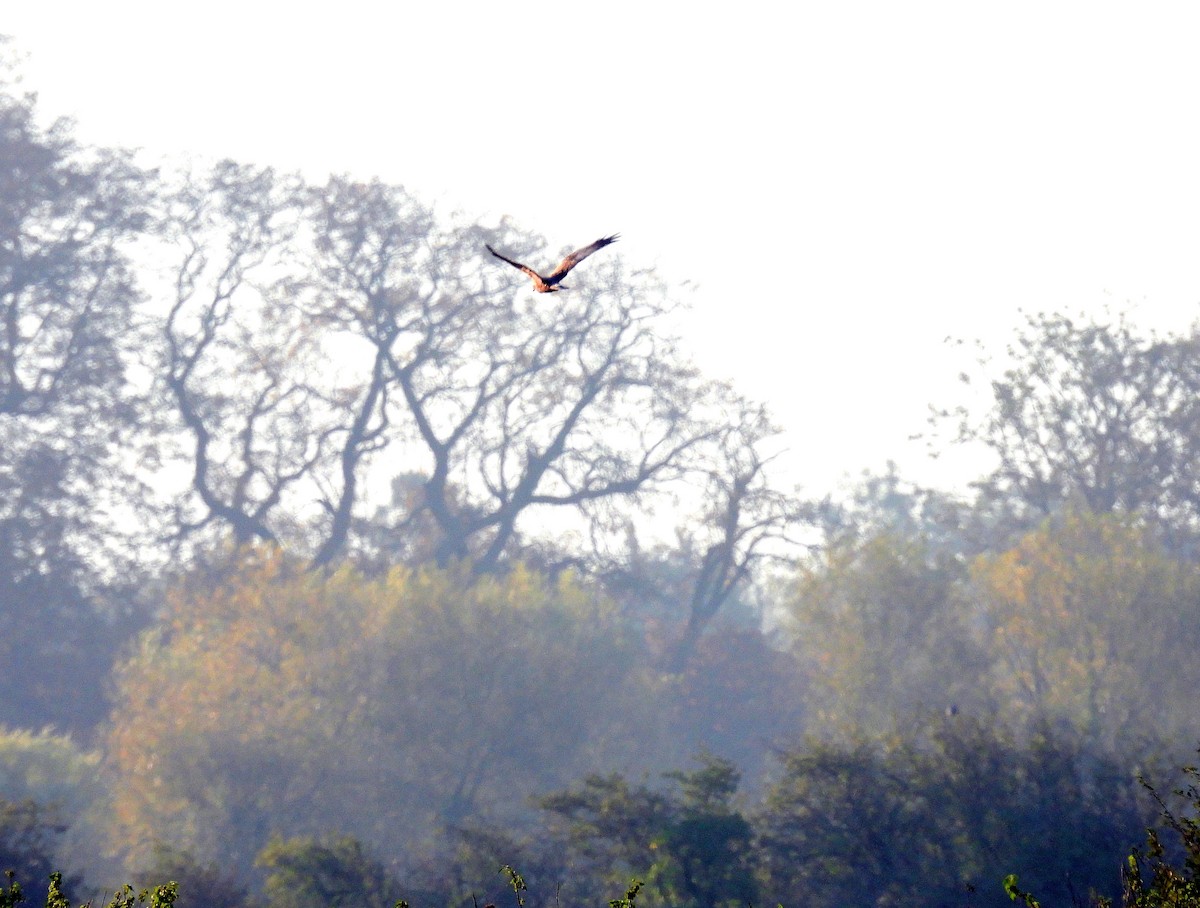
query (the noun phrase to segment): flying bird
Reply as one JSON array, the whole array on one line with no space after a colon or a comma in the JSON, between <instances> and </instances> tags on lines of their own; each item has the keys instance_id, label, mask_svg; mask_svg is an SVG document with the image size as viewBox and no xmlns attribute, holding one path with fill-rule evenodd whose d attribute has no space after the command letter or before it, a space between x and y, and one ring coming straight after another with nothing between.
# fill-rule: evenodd
<instances>
[{"instance_id":1,"label":"flying bird","mask_svg":"<svg viewBox=\"0 0 1200 908\"><path fill-rule=\"evenodd\" d=\"M542 275L526 265L508 258L495 251L490 245L485 244L485 248L494 256L522 271L532 279L535 291L541 293L561 291L568 288L559 282L577 265L594 252L614 242L619 238L619 233L601 238L587 246L576 250L565 257L553 272L548 275Z\"/></svg>"}]
</instances>

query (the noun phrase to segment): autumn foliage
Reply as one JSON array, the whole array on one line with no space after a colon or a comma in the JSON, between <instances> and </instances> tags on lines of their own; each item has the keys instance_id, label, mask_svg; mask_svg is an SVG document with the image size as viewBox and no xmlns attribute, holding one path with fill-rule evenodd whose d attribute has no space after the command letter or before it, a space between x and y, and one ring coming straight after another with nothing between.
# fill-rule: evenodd
<instances>
[{"instance_id":1,"label":"autumn foliage","mask_svg":"<svg viewBox=\"0 0 1200 908\"><path fill-rule=\"evenodd\" d=\"M634 642L623 638L604 617L604 605L566 577L555 584L519 568L502 578L471 579L467 572L402 568L370 581L347 568L328 576L302 570L277 553L246 553L239 567L211 584L206 576L189 577L168 595L162 625L146 636L119 674L117 707L106 747L116 784L117 843L136 864L161 839L230 865L248 867L272 833L322 834L334 826L398 857L420 853L449 825L476 813L499 818L524 811L523 796L608 758L636 763L640 744L616 741L616 729L648 706Z\"/></svg>"}]
</instances>

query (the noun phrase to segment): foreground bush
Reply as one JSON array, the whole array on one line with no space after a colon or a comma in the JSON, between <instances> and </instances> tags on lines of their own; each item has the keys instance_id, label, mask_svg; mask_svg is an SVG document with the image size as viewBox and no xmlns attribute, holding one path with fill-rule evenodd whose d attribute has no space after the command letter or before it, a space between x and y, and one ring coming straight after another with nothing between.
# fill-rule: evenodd
<instances>
[{"instance_id":1,"label":"foreground bush","mask_svg":"<svg viewBox=\"0 0 1200 908\"><path fill-rule=\"evenodd\" d=\"M1140 908L1193 908L1200 905L1200 794L1200 768L1189 766L1183 769L1187 781L1185 786L1174 791L1176 795L1184 800L1186 813L1173 812L1152 786L1146 785L1161 808L1166 829L1178 840L1170 847L1164 843L1159 831L1148 829L1146 851L1133 850L1125 876L1125 905Z\"/></svg>"},{"instance_id":2,"label":"foreground bush","mask_svg":"<svg viewBox=\"0 0 1200 908\"><path fill-rule=\"evenodd\" d=\"M1005 873L1016 870L1032 889L1066 906L1092 889L1113 894L1120 884L1116 868L1150 815L1125 764L1091 755L1071 736L1019 742L990 724L955 716L911 739L868 739L851 746L812 745L785 755L781 773L756 820L758 850L769 901L812 908L839 908L846 905L896 905L917 903L982 906L1006 904L1001 882Z\"/></svg>"},{"instance_id":3,"label":"foreground bush","mask_svg":"<svg viewBox=\"0 0 1200 908\"><path fill-rule=\"evenodd\" d=\"M1198 908L1200 904L1200 769L1188 765L1182 769L1186 783L1172 792L1182 803L1182 808L1171 809L1164 797L1149 782L1141 781L1160 809L1162 828L1148 828L1145 850L1134 848L1130 854L1122 874L1122 908ZM1012 901L1018 901L1030 908L1043 908L1035 893L1020 888L1018 874L1010 874L1004 881L1004 888ZM1112 900L1092 892L1089 904L1094 908L1112 908ZM1172 833L1171 840L1164 841L1164 833ZM1072 904L1079 904L1079 900L1073 897Z\"/></svg>"},{"instance_id":4,"label":"foreground bush","mask_svg":"<svg viewBox=\"0 0 1200 908\"><path fill-rule=\"evenodd\" d=\"M135 908L145 904L150 908L170 908L176 902L177 888L175 883L169 883L135 892L133 888L127 885L120 891L115 892L107 904L107 908ZM49 877L49 883L45 904L46 908L71 908L72 902L64 890L61 873L53 872ZM18 881L14 872L10 870L6 872L8 883L7 887L0 888L0 908L12 908L26 901L26 897ZM90 908L92 902L88 902L81 908Z\"/></svg>"}]
</instances>

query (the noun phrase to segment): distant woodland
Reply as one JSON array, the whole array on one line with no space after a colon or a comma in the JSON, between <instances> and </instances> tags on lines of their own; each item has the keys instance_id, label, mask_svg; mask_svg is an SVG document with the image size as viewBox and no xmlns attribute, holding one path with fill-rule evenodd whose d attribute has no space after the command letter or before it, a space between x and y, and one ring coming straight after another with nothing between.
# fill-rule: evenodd
<instances>
[{"instance_id":1,"label":"distant woodland","mask_svg":"<svg viewBox=\"0 0 1200 908\"><path fill-rule=\"evenodd\" d=\"M995 466L964 494L917 486L895 471L866 476L842 498L811 499L774 481L780 438L765 407L698 370L668 326L677 306L671 285L606 248L574 272L571 291L534 298L524 278L485 255L485 242L524 261L557 260L541 238L508 221L485 226L437 212L403 187L336 175L323 184L240 162L148 170L128 151L80 145L69 122L47 119L0 42L0 858L36 899L54 869L79 901L122 883L178 882L182 908L485 905L797 906L1008 905L1007 875L1049 907L1129 894L1130 849L1141 846L1200 741L1200 331L1158 337L1121 318L1033 314L1004 350L980 350L981 408L931 410L934 437L988 448ZM817 444L837 427L815 425L789 445Z\"/></svg>"}]
</instances>

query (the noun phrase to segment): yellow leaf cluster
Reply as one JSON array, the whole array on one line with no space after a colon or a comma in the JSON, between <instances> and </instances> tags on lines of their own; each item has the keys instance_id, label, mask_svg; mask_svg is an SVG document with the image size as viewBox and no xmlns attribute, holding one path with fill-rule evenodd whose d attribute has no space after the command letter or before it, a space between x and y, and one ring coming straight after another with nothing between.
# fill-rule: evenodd
<instances>
[{"instance_id":1,"label":"yellow leaf cluster","mask_svg":"<svg viewBox=\"0 0 1200 908\"><path fill-rule=\"evenodd\" d=\"M366 579L348 567L328 576L303 570L276 553L248 557L236 572L213 579L193 575L168 593L161 625L143 637L138 650L119 672L116 715L108 740L121 848L135 867L161 839L205 857L247 866L272 830L319 836L333 829L375 844L383 852L401 854L468 813L526 809L525 795L564 783L621 742L613 732L646 692L633 648L613 623L611 609L568 578L552 583L520 566L503 576L473 580L466 571L398 568L380 579Z\"/></svg>"},{"instance_id":2,"label":"yellow leaf cluster","mask_svg":"<svg viewBox=\"0 0 1200 908\"><path fill-rule=\"evenodd\" d=\"M1074 510L1024 536L1009 551L979 558L971 569L972 590L995 661L990 681L1003 706L1039 728L1065 723L1098 742L1109 743L1140 730L1139 722L1157 713L1153 705L1194 661L1179 650L1190 634L1183 632L1197 586L1194 571L1162 550L1139 524L1127 518Z\"/></svg>"}]
</instances>

